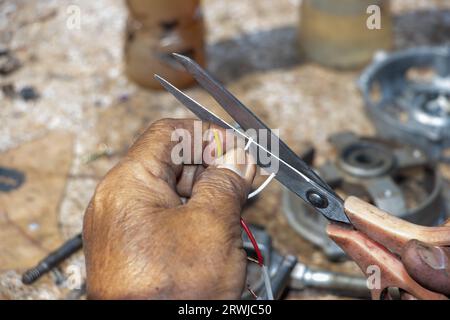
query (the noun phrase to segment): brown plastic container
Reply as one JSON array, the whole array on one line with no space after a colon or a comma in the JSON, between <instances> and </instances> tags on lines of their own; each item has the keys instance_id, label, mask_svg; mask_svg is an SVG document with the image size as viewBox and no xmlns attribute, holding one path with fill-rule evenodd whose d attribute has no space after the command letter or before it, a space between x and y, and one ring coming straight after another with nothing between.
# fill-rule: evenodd
<instances>
[{"instance_id":1,"label":"brown plastic container","mask_svg":"<svg viewBox=\"0 0 450 320\"><path fill-rule=\"evenodd\" d=\"M130 14L128 18L124 51L125 69L127 76L133 81L146 88L162 89L161 85L153 77L155 73L161 75L176 86L181 88L190 86L194 81L171 56L171 53L176 52L190 57L203 66L205 61L204 46L204 24L199 0L172 0L168 1L154 0L126 0Z\"/></svg>"}]
</instances>

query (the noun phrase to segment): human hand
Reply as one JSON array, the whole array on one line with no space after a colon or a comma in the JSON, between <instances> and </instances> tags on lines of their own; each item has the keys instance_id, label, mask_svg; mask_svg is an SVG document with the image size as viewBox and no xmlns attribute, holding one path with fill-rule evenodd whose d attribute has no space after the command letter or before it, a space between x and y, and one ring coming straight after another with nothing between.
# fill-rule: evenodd
<instances>
[{"instance_id":1,"label":"human hand","mask_svg":"<svg viewBox=\"0 0 450 320\"><path fill-rule=\"evenodd\" d=\"M175 164L171 158L171 152L178 141L171 141L171 134L176 129L184 129L193 137L195 120L163 119L152 124L130 148L125 158L112 169L108 173L98 185L85 214L83 230L84 251L86 256L87 288L89 298L100 299L234 299L241 297L246 275L246 254L242 247L240 224L240 214L256 171L256 166L249 156L240 148L226 150L226 139L220 139L218 146L212 133L208 142L204 142L200 150L192 150L191 160L204 160L204 150L211 150L211 155L216 158L222 149L225 154L207 167L203 165ZM203 122L203 133L208 129L215 130L225 137L224 129ZM236 156L245 161L236 165ZM182 197L190 198L183 205Z\"/></svg>"}]
</instances>

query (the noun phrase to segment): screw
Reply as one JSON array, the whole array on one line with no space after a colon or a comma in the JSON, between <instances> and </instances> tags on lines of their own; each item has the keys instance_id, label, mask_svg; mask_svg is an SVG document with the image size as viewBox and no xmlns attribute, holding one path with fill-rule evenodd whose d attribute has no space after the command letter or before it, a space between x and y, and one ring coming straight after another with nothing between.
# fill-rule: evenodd
<instances>
[{"instance_id":1,"label":"screw","mask_svg":"<svg viewBox=\"0 0 450 320\"><path fill-rule=\"evenodd\" d=\"M309 190L306 194L308 200L314 207L319 208L325 208L328 206L328 202L327 198L322 195L316 191L314 190Z\"/></svg>"},{"instance_id":2,"label":"screw","mask_svg":"<svg viewBox=\"0 0 450 320\"><path fill-rule=\"evenodd\" d=\"M42 260L34 267L26 271L22 276L22 282L25 284L31 284L37 280L43 275L48 272L55 267L60 263L82 247L82 238L81 234L79 234L67 241L65 243Z\"/></svg>"}]
</instances>

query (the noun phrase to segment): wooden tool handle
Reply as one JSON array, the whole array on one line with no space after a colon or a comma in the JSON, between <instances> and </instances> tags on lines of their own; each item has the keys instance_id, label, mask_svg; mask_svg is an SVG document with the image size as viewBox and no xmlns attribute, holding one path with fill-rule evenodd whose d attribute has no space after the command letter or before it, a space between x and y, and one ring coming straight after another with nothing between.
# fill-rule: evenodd
<instances>
[{"instance_id":1,"label":"wooden tool handle","mask_svg":"<svg viewBox=\"0 0 450 320\"><path fill-rule=\"evenodd\" d=\"M388 288L399 288L410 297L417 299L434 300L448 299L443 295L429 290L423 287L411 278L401 261L392 253L384 247L371 239L361 232L357 230L347 228L339 224L332 223L327 227L327 232L331 239L337 243L358 265L365 275L368 276L368 288L371 292L372 298L376 300L389 298L387 291ZM402 298L406 297L403 293Z\"/></svg>"},{"instance_id":2,"label":"wooden tool handle","mask_svg":"<svg viewBox=\"0 0 450 320\"><path fill-rule=\"evenodd\" d=\"M401 219L389 214L366 202L356 197L351 196L345 200L344 207L347 215L355 228L365 234L370 238L397 254L401 254L402 249L409 240L415 239L428 244L438 246L450 246L450 225L447 223L438 227L427 227L414 224Z\"/></svg>"}]
</instances>

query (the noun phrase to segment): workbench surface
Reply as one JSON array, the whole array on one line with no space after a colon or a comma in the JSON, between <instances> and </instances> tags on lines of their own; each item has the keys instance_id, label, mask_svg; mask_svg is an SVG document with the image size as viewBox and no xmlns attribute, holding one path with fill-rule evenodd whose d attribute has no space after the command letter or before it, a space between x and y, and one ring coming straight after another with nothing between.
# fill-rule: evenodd
<instances>
[{"instance_id":1,"label":"workbench surface","mask_svg":"<svg viewBox=\"0 0 450 320\"><path fill-rule=\"evenodd\" d=\"M40 1L0 1L0 49L9 49L23 65L16 71L0 78L0 87L14 86L17 90L29 86L34 88L40 97L30 101L2 95L0 109L0 165L14 168L25 173L26 179L22 187L12 191L0 193L0 298L13 299L55 299L71 297L69 290L55 284L59 274L50 274L31 286L21 285L20 275L58 245L81 230L83 213L98 181L120 158L136 136L152 122L163 117L193 117L187 110L166 92L145 90L128 81L123 74L123 34L127 12L123 2L115 0L75 0L82 13L80 30L67 28L68 6L74 2L66 0ZM336 71L305 61L298 53L297 26L299 0L229 0L204 0L203 7L207 30L208 69L272 128L280 128L280 137L299 153L308 142L313 142L317 150L316 164L321 164L333 149L326 143L328 135L345 129L369 136L375 131L364 113L362 99L355 83L360 71ZM316 266L357 274L360 270L351 262L336 264L329 263L320 252L297 235L289 226L282 212L280 184L273 182L244 213L246 220L265 226L273 238L274 246L283 253L295 254L303 262ZM448 44L450 40L450 1L396 0L391 3L394 15L395 47L399 49L420 45ZM190 88L187 93L220 114L225 114L200 88ZM324 293L306 290L288 293L288 298L326 299L335 297ZM70 264L83 268L84 260L81 251L62 266L62 270ZM92 162L92 155L101 151L106 146L111 153Z\"/></svg>"}]
</instances>

